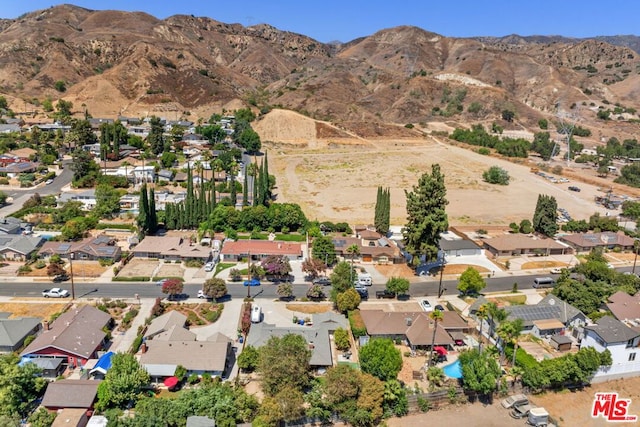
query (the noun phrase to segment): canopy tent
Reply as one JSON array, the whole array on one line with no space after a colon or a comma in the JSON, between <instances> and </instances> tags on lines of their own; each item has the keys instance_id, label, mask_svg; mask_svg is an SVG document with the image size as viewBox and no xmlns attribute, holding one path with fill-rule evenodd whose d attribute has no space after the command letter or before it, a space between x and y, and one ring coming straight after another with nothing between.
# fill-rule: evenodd
<instances>
[{"instance_id":1,"label":"canopy tent","mask_svg":"<svg viewBox=\"0 0 640 427\"><path fill-rule=\"evenodd\" d=\"M443 355L443 356L448 354L448 352L444 347L440 346L436 346L435 345L434 350L438 355Z\"/></svg>"},{"instance_id":2,"label":"canopy tent","mask_svg":"<svg viewBox=\"0 0 640 427\"><path fill-rule=\"evenodd\" d=\"M169 388L173 388L174 387L177 385L179 381L177 377L173 376L166 378L163 383L163 384Z\"/></svg>"},{"instance_id":3,"label":"canopy tent","mask_svg":"<svg viewBox=\"0 0 640 427\"><path fill-rule=\"evenodd\" d=\"M107 371L111 368L111 359L114 353L110 351L101 356L96 364L95 364L94 368L89 371L90 375L93 375L97 373L104 375L106 375Z\"/></svg>"}]
</instances>

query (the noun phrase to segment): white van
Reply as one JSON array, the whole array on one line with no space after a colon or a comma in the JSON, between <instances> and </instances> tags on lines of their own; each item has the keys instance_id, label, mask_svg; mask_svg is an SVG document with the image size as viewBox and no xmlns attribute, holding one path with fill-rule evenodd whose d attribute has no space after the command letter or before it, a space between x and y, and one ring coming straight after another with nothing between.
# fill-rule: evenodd
<instances>
[{"instance_id":1,"label":"white van","mask_svg":"<svg viewBox=\"0 0 640 427\"><path fill-rule=\"evenodd\" d=\"M370 274L358 274L357 284L365 286L371 286L372 284L372 278Z\"/></svg>"},{"instance_id":2,"label":"white van","mask_svg":"<svg viewBox=\"0 0 640 427\"><path fill-rule=\"evenodd\" d=\"M535 288L552 287L555 285L555 280L551 277L538 277L534 279L534 283L533 287Z\"/></svg>"},{"instance_id":3,"label":"white van","mask_svg":"<svg viewBox=\"0 0 640 427\"><path fill-rule=\"evenodd\" d=\"M251 322L254 323L259 323L261 320L262 316L262 312L260 307L256 305L255 304L252 308L251 313Z\"/></svg>"}]
</instances>

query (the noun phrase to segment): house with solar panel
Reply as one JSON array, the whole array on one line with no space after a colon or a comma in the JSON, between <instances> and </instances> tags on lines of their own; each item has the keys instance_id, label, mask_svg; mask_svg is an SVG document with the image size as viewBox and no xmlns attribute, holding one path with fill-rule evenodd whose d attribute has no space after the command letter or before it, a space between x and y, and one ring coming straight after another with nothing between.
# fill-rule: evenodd
<instances>
[{"instance_id":1,"label":"house with solar panel","mask_svg":"<svg viewBox=\"0 0 640 427\"><path fill-rule=\"evenodd\" d=\"M529 305L517 305L505 306L504 309L508 314L507 320L523 319L523 334L529 333L539 338L550 338L556 335L566 335L570 334L578 341L582 338L583 330L588 320L585 314L576 308L550 293L537 304ZM484 297L479 297L470 308L470 314L474 315L480 307L488 302ZM499 324L490 325L491 319L484 319L483 331L497 330Z\"/></svg>"},{"instance_id":2,"label":"house with solar panel","mask_svg":"<svg viewBox=\"0 0 640 427\"><path fill-rule=\"evenodd\" d=\"M90 237L78 242L57 242L51 241L44 244L38 252L39 257L48 258L55 254L67 259L71 256L75 260L94 260L107 259L115 261L119 260L121 256L121 251L120 247L116 245L114 239L105 235L101 235L96 237Z\"/></svg>"},{"instance_id":3,"label":"house with solar panel","mask_svg":"<svg viewBox=\"0 0 640 427\"><path fill-rule=\"evenodd\" d=\"M594 249L598 248L612 250L632 251L634 247L634 239L626 235L622 232L612 232L589 233L579 233L567 235L560 237L561 241L575 249L576 253L580 253L589 252Z\"/></svg>"}]
</instances>

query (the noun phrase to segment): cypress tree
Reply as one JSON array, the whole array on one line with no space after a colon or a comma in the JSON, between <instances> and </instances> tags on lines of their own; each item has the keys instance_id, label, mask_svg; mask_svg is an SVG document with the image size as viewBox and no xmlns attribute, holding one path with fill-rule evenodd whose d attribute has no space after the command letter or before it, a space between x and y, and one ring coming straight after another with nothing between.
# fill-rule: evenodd
<instances>
[{"instance_id":1,"label":"cypress tree","mask_svg":"<svg viewBox=\"0 0 640 427\"><path fill-rule=\"evenodd\" d=\"M248 179L246 171L244 175L243 192L243 200L242 204L243 206L247 206L249 205L248 200Z\"/></svg>"},{"instance_id":2,"label":"cypress tree","mask_svg":"<svg viewBox=\"0 0 640 427\"><path fill-rule=\"evenodd\" d=\"M172 230L175 229L174 205L173 203L169 203L165 205L165 226L168 230Z\"/></svg>"},{"instance_id":3,"label":"cypress tree","mask_svg":"<svg viewBox=\"0 0 640 427\"><path fill-rule=\"evenodd\" d=\"M210 208L209 214L211 214L215 208L216 204L217 204L216 197L215 180L212 184L211 189Z\"/></svg>"},{"instance_id":4,"label":"cypress tree","mask_svg":"<svg viewBox=\"0 0 640 427\"><path fill-rule=\"evenodd\" d=\"M231 204L235 207L237 202L237 198L235 180L235 174L231 172L231 176L230 185L231 186L230 193Z\"/></svg>"},{"instance_id":5,"label":"cypress tree","mask_svg":"<svg viewBox=\"0 0 640 427\"><path fill-rule=\"evenodd\" d=\"M155 206L155 193L153 188L150 189L149 200L149 231L152 235L157 231L158 225L157 218L157 214Z\"/></svg>"},{"instance_id":6,"label":"cypress tree","mask_svg":"<svg viewBox=\"0 0 640 427\"><path fill-rule=\"evenodd\" d=\"M385 235L388 233L390 225L390 190L388 187L386 190L382 190L382 199L381 222L381 231L380 229L381 234Z\"/></svg>"},{"instance_id":7,"label":"cypress tree","mask_svg":"<svg viewBox=\"0 0 640 427\"><path fill-rule=\"evenodd\" d=\"M149 226L149 217L148 212L149 208L148 203L148 196L147 192L146 183L141 186L139 205L139 212L137 220L139 228L144 235L147 231Z\"/></svg>"},{"instance_id":8,"label":"cypress tree","mask_svg":"<svg viewBox=\"0 0 640 427\"><path fill-rule=\"evenodd\" d=\"M374 210L374 224L376 231L380 233L382 228L383 206L383 191L381 186L378 186L377 193L376 202Z\"/></svg>"},{"instance_id":9,"label":"cypress tree","mask_svg":"<svg viewBox=\"0 0 640 427\"><path fill-rule=\"evenodd\" d=\"M263 174L264 174L263 178L264 180L263 184L264 192L264 199L263 204L266 206L271 201L272 197L270 188L269 183L269 179L268 158L268 154L265 150L264 167Z\"/></svg>"},{"instance_id":10,"label":"cypress tree","mask_svg":"<svg viewBox=\"0 0 640 427\"><path fill-rule=\"evenodd\" d=\"M252 194L252 206L257 206L258 202L258 189L259 181L258 174L258 170L257 166L254 170Z\"/></svg>"}]
</instances>

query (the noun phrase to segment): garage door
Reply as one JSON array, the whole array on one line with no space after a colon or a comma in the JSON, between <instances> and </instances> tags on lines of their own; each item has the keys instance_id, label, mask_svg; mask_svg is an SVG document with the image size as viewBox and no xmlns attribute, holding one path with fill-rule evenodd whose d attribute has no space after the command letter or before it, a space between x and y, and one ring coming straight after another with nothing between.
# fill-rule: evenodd
<instances>
[{"instance_id":1,"label":"garage door","mask_svg":"<svg viewBox=\"0 0 640 427\"><path fill-rule=\"evenodd\" d=\"M456 255L461 256L469 256L478 255L479 253L480 252L474 249L461 249L457 251L459 253Z\"/></svg>"}]
</instances>

